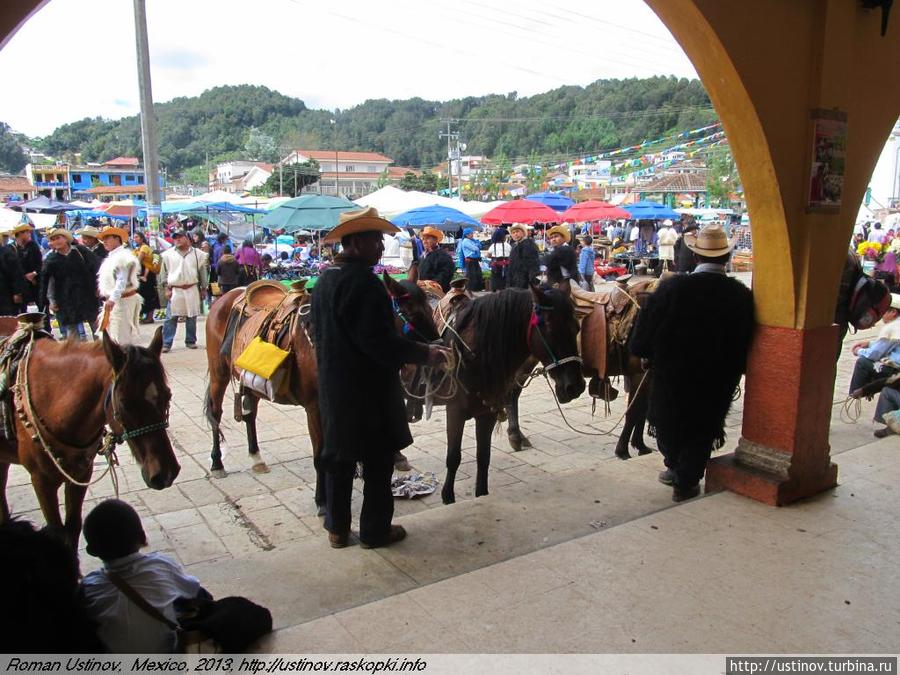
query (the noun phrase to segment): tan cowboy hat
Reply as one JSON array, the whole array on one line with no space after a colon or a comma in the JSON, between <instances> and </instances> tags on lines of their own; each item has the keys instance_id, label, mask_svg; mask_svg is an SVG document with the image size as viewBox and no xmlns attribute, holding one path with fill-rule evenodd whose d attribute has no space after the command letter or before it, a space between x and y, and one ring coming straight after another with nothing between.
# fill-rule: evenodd
<instances>
[{"instance_id":1,"label":"tan cowboy hat","mask_svg":"<svg viewBox=\"0 0 900 675\"><path fill-rule=\"evenodd\" d=\"M16 235L23 232L32 232L35 228L29 223L21 223L12 229L11 232L12 235Z\"/></svg>"},{"instance_id":2,"label":"tan cowboy hat","mask_svg":"<svg viewBox=\"0 0 900 675\"><path fill-rule=\"evenodd\" d=\"M99 239L99 232L96 227L90 226L86 226L81 229L77 230L75 234L80 237L90 237L95 239Z\"/></svg>"},{"instance_id":3,"label":"tan cowboy hat","mask_svg":"<svg viewBox=\"0 0 900 675\"><path fill-rule=\"evenodd\" d=\"M507 228L511 235L513 230L518 230L522 231L524 235L528 236L528 227L526 224L518 223L514 223Z\"/></svg>"},{"instance_id":4,"label":"tan cowboy hat","mask_svg":"<svg viewBox=\"0 0 900 675\"><path fill-rule=\"evenodd\" d=\"M564 240L567 244L571 239L571 232L567 226L557 225L547 230L546 235L548 238L554 234L559 234Z\"/></svg>"},{"instance_id":5,"label":"tan cowboy hat","mask_svg":"<svg viewBox=\"0 0 900 675\"><path fill-rule=\"evenodd\" d=\"M431 226L427 226L422 229L420 237L429 236L435 237L438 243L442 242L444 238L443 232Z\"/></svg>"},{"instance_id":6,"label":"tan cowboy hat","mask_svg":"<svg viewBox=\"0 0 900 675\"><path fill-rule=\"evenodd\" d=\"M731 252L734 246L734 240L729 240L721 224L711 224L700 229L698 235L688 231L684 235L684 241L688 248L700 256L714 258Z\"/></svg>"},{"instance_id":7,"label":"tan cowboy hat","mask_svg":"<svg viewBox=\"0 0 900 675\"><path fill-rule=\"evenodd\" d=\"M62 236L68 240L69 244L73 242L74 238L73 234L65 228L51 228L46 232L46 236L48 240L49 240L57 236Z\"/></svg>"},{"instance_id":8,"label":"tan cowboy hat","mask_svg":"<svg viewBox=\"0 0 900 675\"><path fill-rule=\"evenodd\" d=\"M395 233L401 231L395 225L379 216L377 209L371 207L358 211L345 211L340 214L339 224L327 234L323 241L327 243L339 242L342 238L351 234L367 232Z\"/></svg>"},{"instance_id":9,"label":"tan cowboy hat","mask_svg":"<svg viewBox=\"0 0 900 675\"><path fill-rule=\"evenodd\" d=\"M128 234L123 228L112 226L106 226L98 233L97 238L102 240L110 236L118 236L123 243L128 241Z\"/></svg>"}]
</instances>

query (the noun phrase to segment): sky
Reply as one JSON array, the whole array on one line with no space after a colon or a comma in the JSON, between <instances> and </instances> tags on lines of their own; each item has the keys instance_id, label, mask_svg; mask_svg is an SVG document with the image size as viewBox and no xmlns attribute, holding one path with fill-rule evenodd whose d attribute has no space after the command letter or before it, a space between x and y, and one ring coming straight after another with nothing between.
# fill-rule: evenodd
<instances>
[{"instance_id":1,"label":"sky","mask_svg":"<svg viewBox=\"0 0 900 675\"><path fill-rule=\"evenodd\" d=\"M146 0L154 101L161 102L180 96L194 96L217 85L258 84L303 100L309 108L346 109L372 98L440 100L514 91L524 97L565 85L586 85L598 79L671 75L696 78L695 70L675 40L643 0L543 0L281 0ZM133 5L129 0L50 0L0 51L0 73L19 73L28 86L22 95L0 97L0 120L28 136L45 136L61 124L95 116L116 119L139 112Z\"/></svg>"}]
</instances>

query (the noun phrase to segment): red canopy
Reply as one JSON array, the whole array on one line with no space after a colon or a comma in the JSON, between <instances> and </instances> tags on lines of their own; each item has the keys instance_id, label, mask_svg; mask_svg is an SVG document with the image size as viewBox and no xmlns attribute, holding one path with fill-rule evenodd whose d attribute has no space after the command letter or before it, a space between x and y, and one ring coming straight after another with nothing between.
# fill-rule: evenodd
<instances>
[{"instance_id":1,"label":"red canopy","mask_svg":"<svg viewBox=\"0 0 900 675\"><path fill-rule=\"evenodd\" d=\"M565 222L585 222L603 220L626 219L631 219L633 216L623 209L612 205L603 201L591 200L575 204L560 215L561 219Z\"/></svg>"},{"instance_id":2,"label":"red canopy","mask_svg":"<svg viewBox=\"0 0 900 675\"><path fill-rule=\"evenodd\" d=\"M560 222L560 214L542 203L525 199L521 199L502 204L491 210L481 217L482 223L495 225L503 223L543 223Z\"/></svg>"}]
</instances>

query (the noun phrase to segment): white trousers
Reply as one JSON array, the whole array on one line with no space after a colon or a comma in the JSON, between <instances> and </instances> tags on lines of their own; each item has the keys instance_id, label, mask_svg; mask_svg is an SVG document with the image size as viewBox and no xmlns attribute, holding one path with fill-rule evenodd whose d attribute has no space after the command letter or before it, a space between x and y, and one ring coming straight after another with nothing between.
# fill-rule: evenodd
<instances>
[{"instance_id":1,"label":"white trousers","mask_svg":"<svg viewBox=\"0 0 900 675\"><path fill-rule=\"evenodd\" d=\"M131 296L119 299L115 304L110 313L108 329L108 335L121 346L125 346L138 343L140 337L139 326L139 319L142 303L141 295L136 294Z\"/></svg>"}]
</instances>

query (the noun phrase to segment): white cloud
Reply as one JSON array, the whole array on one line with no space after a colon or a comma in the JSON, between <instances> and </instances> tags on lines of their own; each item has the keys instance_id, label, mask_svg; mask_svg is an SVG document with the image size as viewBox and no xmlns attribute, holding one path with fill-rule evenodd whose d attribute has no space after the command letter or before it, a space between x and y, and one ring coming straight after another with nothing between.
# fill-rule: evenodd
<instances>
[{"instance_id":1,"label":"white cloud","mask_svg":"<svg viewBox=\"0 0 900 675\"><path fill-rule=\"evenodd\" d=\"M435 100L516 91L523 97L566 84L585 85L597 79L667 75L695 77L695 71L671 35L642 0L603 0L594 2L523 0L513 3L496 0L344 0L340 3L322 3L317 0L147 0L154 100L196 95L211 87L226 84L259 84L304 100L310 108L348 108L370 98L423 98ZM0 53L0 72L20 72L26 63L36 86L26 97L4 96L0 102L0 120L29 135L47 134L58 125L88 116L119 117L136 113L138 100L132 4L121 0L52 1L35 15Z\"/></svg>"}]
</instances>

